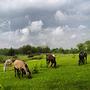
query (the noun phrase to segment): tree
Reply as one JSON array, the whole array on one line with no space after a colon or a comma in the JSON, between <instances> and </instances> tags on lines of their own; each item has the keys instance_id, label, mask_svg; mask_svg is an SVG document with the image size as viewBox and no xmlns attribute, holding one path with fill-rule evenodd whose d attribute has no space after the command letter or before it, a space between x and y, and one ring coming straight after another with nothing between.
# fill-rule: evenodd
<instances>
[{"instance_id":1,"label":"tree","mask_svg":"<svg viewBox=\"0 0 90 90\"><path fill-rule=\"evenodd\" d=\"M85 46L85 50L89 52L90 52L90 41L86 41L84 44Z\"/></svg>"},{"instance_id":2,"label":"tree","mask_svg":"<svg viewBox=\"0 0 90 90\"><path fill-rule=\"evenodd\" d=\"M29 54L27 53L31 52L31 46L29 45L24 45L24 46L19 48L19 52L22 54Z\"/></svg>"},{"instance_id":3,"label":"tree","mask_svg":"<svg viewBox=\"0 0 90 90\"><path fill-rule=\"evenodd\" d=\"M71 48L70 50L70 54L71 53L73 54L78 53L78 49L74 48Z\"/></svg>"},{"instance_id":4,"label":"tree","mask_svg":"<svg viewBox=\"0 0 90 90\"><path fill-rule=\"evenodd\" d=\"M79 50L80 51L85 50L85 45L82 43L78 44L77 46Z\"/></svg>"},{"instance_id":5,"label":"tree","mask_svg":"<svg viewBox=\"0 0 90 90\"><path fill-rule=\"evenodd\" d=\"M63 53L63 48L59 48L59 53Z\"/></svg>"},{"instance_id":6,"label":"tree","mask_svg":"<svg viewBox=\"0 0 90 90\"><path fill-rule=\"evenodd\" d=\"M14 56L15 54L15 50L11 47L8 52L9 57L10 56Z\"/></svg>"}]
</instances>

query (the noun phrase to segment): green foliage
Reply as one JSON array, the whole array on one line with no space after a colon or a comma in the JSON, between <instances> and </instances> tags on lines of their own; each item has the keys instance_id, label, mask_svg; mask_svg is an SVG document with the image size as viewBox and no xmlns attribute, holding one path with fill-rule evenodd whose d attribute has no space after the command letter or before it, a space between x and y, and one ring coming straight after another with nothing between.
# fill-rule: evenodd
<instances>
[{"instance_id":1,"label":"green foliage","mask_svg":"<svg viewBox=\"0 0 90 90\"><path fill-rule=\"evenodd\" d=\"M85 45L85 49L89 52L90 52L90 41L87 41L83 44Z\"/></svg>"},{"instance_id":2,"label":"green foliage","mask_svg":"<svg viewBox=\"0 0 90 90\"><path fill-rule=\"evenodd\" d=\"M10 56L14 56L15 54L15 50L11 47L8 52L7 55Z\"/></svg>"},{"instance_id":3,"label":"green foliage","mask_svg":"<svg viewBox=\"0 0 90 90\"><path fill-rule=\"evenodd\" d=\"M9 50L10 49L3 48L5 49L0 49L0 55L7 55Z\"/></svg>"},{"instance_id":4,"label":"green foliage","mask_svg":"<svg viewBox=\"0 0 90 90\"><path fill-rule=\"evenodd\" d=\"M88 52L89 54L90 52L90 41L86 41L85 43L81 43L77 45L78 49L80 50L78 51L84 50Z\"/></svg>"},{"instance_id":5,"label":"green foliage","mask_svg":"<svg viewBox=\"0 0 90 90\"><path fill-rule=\"evenodd\" d=\"M33 74L37 74L39 72L37 64L35 65L34 66L32 72Z\"/></svg>"},{"instance_id":6,"label":"green foliage","mask_svg":"<svg viewBox=\"0 0 90 90\"><path fill-rule=\"evenodd\" d=\"M11 58L8 56L0 55L0 63L4 63L6 61L4 60Z\"/></svg>"},{"instance_id":7,"label":"green foliage","mask_svg":"<svg viewBox=\"0 0 90 90\"><path fill-rule=\"evenodd\" d=\"M78 44L77 46L79 50L80 51L85 50L85 47L83 43Z\"/></svg>"}]
</instances>

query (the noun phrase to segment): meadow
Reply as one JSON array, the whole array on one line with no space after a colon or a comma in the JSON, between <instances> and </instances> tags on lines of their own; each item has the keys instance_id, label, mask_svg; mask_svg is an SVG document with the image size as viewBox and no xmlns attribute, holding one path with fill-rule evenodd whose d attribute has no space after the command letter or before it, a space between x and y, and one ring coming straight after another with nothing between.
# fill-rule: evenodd
<instances>
[{"instance_id":1,"label":"meadow","mask_svg":"<svg viewBox=\"0 0 90 90\"><path fill-rule=\"evenodd\" d=\"M90 55L88 55L88 64L83 65L79 66L78 63L78 55L76 54L75 56L71 54L66 54L64 55L60 54L56 54L57 67L55 68L48 67L47 69L46 65L45 56L44 54L37 56L33 58L29 58L26 56L19 56L20 59L25 60L27 64L28 64L30 69L32 72L32 79L29 79L25 77L20 79L19 78L14 76L14 71L12 67L9 67L7 71L5 72L3 72L3 64L0 64L0 90L90 90Z\"/></svg>"}]
</instances>

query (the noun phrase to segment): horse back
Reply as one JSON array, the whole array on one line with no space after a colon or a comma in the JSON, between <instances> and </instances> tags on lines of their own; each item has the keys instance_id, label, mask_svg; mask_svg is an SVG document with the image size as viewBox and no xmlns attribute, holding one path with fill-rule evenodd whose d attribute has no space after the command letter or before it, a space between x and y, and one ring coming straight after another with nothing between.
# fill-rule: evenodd
<instances>
[{"instance_id":1,"label":"horse back","mask_svg":"<svg viewBox=\"0 0 90 90\"><path fill-rule=\"evenodd\" d=\"M20 69L22 68L25 69L25 63L23 61L19 60L15 60L14 65L15 68Z\"/></svg>"}]
</instances>

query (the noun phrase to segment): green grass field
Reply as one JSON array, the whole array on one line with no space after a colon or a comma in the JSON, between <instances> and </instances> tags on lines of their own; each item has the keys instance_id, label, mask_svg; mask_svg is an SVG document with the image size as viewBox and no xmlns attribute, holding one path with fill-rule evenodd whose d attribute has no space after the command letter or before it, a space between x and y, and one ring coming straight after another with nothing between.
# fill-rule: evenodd
<instances>
[{"instance_id":1,"label":"green grass field","mask_svg":"<svg viewBox=\"0 0 90 90\"><path fill-rule=\"evenodd\" d=\"M90 90L90 55L88 55L88 64L83 65L79 66L78 65L78 55L74 55L76 56L74 58L73 55L69 55L69 54L64 55L56 54L57 68L50 68L52 67L47 68L46 65L45 59L45 55L41 55L42 59L38 60L37 60L33 58L33 60L29 60L26 56L20 56L18 57L24 60L26 60L26 62L29 66L29 67L32 72L35 68L38 72L36 73L32 73L32 79L29 79L25 77L20 79L19 80L17 76L15 79L14 74L14 70L10 70L13 68L8 68L7 72L3 72L3 64L0 64L0 89L3 90Z\"/></svg>"}]
</instances>

